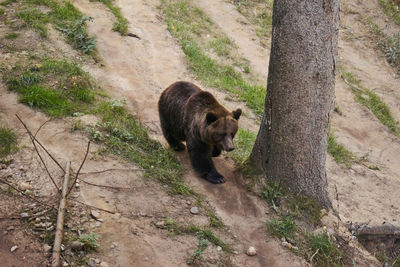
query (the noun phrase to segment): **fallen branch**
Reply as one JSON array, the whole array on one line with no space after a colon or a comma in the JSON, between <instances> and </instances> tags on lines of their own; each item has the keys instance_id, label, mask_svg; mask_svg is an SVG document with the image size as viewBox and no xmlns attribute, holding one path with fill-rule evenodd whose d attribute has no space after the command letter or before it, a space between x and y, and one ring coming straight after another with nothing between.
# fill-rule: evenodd
<instances>
[{"instance_id":1,"label":"fallen branch","mask_svg":"<svg viewBox=\"0 0 400 267\"><path fill-rule=\"evenodd\" d=\"M109 186L105 185L97 184L86 181L80 178L78 178L78 180L84 183L89 185L94 186L105 188L113 189L118 190L130 190L133 188L125 187Z\"/></svg>"},{"instance_id":2,"label":"fallen branch","mask_svg":"<svg viewBox=\"0 0 400 267\"><path fill-rule=\"evenodd\" d=\"M60 265L60 259L61 245L63 233L64 219L65 210L67 199L66 200L69 181L70 171L70 167L71 163L68 161L66 165L66 169L62 190L60 203L58 211L57 222L56 227L55 238L53 247L52 260L52 267L59 267Z\"/></svg>"},{"instance_id":3,"label":"fallen branch","mask_svg":"<svg viewBox=\"0 0 400 267\"><path fill-rule=\"evenodd\" d=\"M21 190L20 190L4 180L0 178L0 182L7 185L16 191L20 193L24 196L39 203L40 204L51 208L55 210L56 210L56 208L35 198L26 194Z\"/></svg>"},{"instance_id":4,"label":"fallen branch","mask_svg":"<svg viewBox=\"0 0 400 267\"><path fill-rule=\"evenodd\" d=\"M77 200L72 200L74 201L81 204L91 208L106 212L112 214L114 214L117 213L109 210L104 209L94 206L87 204Z\"/></svg>"},{"instance_id":5,"label":"fallen branch","mask_svg":"<svg viewBox=\"0 0 400 267\"><path fill-rule=\"evenodd\" d=\"M74 181L69 189L67 194L65 195L67 196L69 195L75 185L78 178L79 173L85 162L88 154L89 152L90 145L90 141L89 139L87 146L87 148L85 156L76 174Z\"/></svg>"},{"instance_id":6,"label":"fallen branch","mask_svg":"<svg viewBox=\"0 0 400 267\"><path fill-rule=\"evenodd\" d=\"M40 126L35 133L34 137L36 138L37 135L43 126L50 121L52 120L50 119L46 121L42 124Z\"/></svg>"},{"instance_id":7,"label":"fallen branch","mask_svg":"<svg viewBox=\"0 0 400 267\"><path fill-rule=\"evenodd\" d=\"M319 252L319 248L318 248L315 253L311 256L310 261L311 264L313 260L313 259L318 252Z\"/></svg>"},{"instance_id":8,"label":"fallen branch","mask_svg":"<svg viewBox=\"0 0 400 267\"><path fill-rule=\"evenodd\" d=\"M60 190L55 182L48 169L42 157L39 152L35 143L35 139L36 140L30 131L20 117L16 114L16 116L20 121L26 130L37 153L41 161L44 166L47 173L50 179L57 190L58 193Z\"/></svg>"},{"instance_id":9,"label":"fallen branch","mask_svg":"<svg viewBox=\"0 0 400 267\"><path fill-rule=\"evenodd\" d=\"M15 114L16 116L19 120L26 130L31 139L32 141L32 139L40 145L40 146L58 166L63 172L64 174L65 172L65 171L63 167L61 165L50 153L35 137L36 136L33 136L31 132L26 125L22 120L17 114ZM36 151L37 151L36 147L34 144Z\"/></svg>"},{"instance_id":10,"label":"fallen branch","mask_svg":"<svg viewBox=\"0 0 400 267\"><path fill-rule=\"evenodd\" d=\"M80 175L82 175L96 174L112 171L146 171L142 168L134 168L124 169L113 168L109 169L106 169L101 171L97 171L82 173L81 171Z\"/></svg>"}]
</instances>

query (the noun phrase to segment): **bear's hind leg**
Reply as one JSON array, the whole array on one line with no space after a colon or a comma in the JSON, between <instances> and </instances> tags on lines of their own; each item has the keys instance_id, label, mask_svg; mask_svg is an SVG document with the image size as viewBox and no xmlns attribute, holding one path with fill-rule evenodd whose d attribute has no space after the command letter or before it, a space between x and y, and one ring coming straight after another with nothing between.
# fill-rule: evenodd
<instances>
[{"instance_id":1,"label":"bear's hind leg","mask_svg":"<svg viewBox=\"0 0 400 267\"><path fill-rule=\"evenodd\" d=\"M205 179L210 182L215 184L224 183L225 181L224 177L217 171L211 159L211 148L206 146L206 147L202 144L198 144L193 142L187 141L189 155L190 157L191 163L196 172L197 172Z\"/></svg>"}]
</instances>

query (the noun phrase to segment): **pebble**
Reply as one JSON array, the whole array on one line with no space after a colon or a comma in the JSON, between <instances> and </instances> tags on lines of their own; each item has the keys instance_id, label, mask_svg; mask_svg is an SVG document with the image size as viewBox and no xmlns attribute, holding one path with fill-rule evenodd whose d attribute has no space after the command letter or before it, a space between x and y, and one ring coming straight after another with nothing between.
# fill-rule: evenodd
<instances>
[{"instance_id":1,"label":"pebble","mask_svg":"<svg viewBox=\"0 0 400 267\"><path fill-rule=\"evenodd\" d=\"M256 249L254 247L250 246L246 252L247 255L252 256L256 255Z\"/></svg>"},{"instance_id":2,"label":"pebble","mask_svg":"<svg viewBox=\"0 0 400 267\"><path fill-rule=\"evenodd\" d=\"M149 259L150 258L146 257L145 256L144 261L148 262L146 261L149 261Z\"/></svg>"},{"instance_id":3,"label":"pebble","mask_svg":"<svg viewBox=\"0 0 400 267\"><path fill-rule=\"evenodd\" d=\"M50 252L52 248L50 245L46 244L44 244L43 247L43 251L46 253Z\"/></svg>"},{"instance_id":4,"label":"pebble","mask_svg":"<svg viewBox=\"0 0 400 267\"><path fill-rule=\"evenodd\" d=\"M233 251L233 254L238 255L239 254L238 251L234 250L236 251Z\"/></svg>"},{"instance_id":5,"label":"pebble","mask_svg":"<svg viewBox=\"0 0 400 267\"><path fill-rule=\"evenodd\" d=\"M67 262L63 261L63 265L62 263L63 267L65 267L69 266L69 264Z\"/></svg>"},{"instance_id":6,"label":"pebble","mask_svg":"<svg viewBox=\"0 0 400 267\"><path fill-rule=\"evenodd\" d=\"M116 242L112 242L111 246L109 246L113 249L118 247L118 244Z\"/></svg>"},{"instance_id":7,"label":"pebble","mask_svg":"<svg viewBox=\"0 0 400 267\"><path fill-rule=\"evenodd\" d=\"M165 222L163 221L158 221L158 223L157 221L155 225L157 226L155 227L162 228L165 226Z\"/></svg>"},{"instance_id":8,"label":"pebble","mask_svg":"<svg viewBox=\"0 0 400 267\"><path fill-rule=\"evenodd\" d=\"M101 260L97 258L95 258L94 261L96 264L100 264L101 262Z\"/></svg>"},{"instance_id":9,"label":"pebble","mask_svg":"<svg viewBox=\"0 0 400 267\"><path fill-rule=\"evenodd\" d=\"M101 262L99 266L102 267L109 267L108 263L104 262Z\"/></svg>"},{"instance_id":10,"label":"pebble","mask_svg":"<svg viewBox=\"0 0 400 267\"><path fill-rule=\"evenodd\" d=\"M98 219L100 215L100 212L96 210L91 210L91 215L94 219Z\"/></svg>"},{"instance_id":11,"label":"pebble","mask_svg":"<svg viewBox=\"0 0 400 267\"><path fill-rule=\"evenodd\" d=\"M26 212L24 212L19 215L23 218L29 217L29 214Z\"/></svg>"},{"instance_id":12,"label":"pebble","mask_svg":"<svg viewBox=\"0 0 400 267\"><path fill-rule=\"evenodd\" d=\"M8 228L7 226L7 231L11 231L15 229L15 227L13 226L9 226Z\"/></svg>"},{"instance_id":13,"label":"pebble","mask_svg":"<svg viewBox=\"0 0 400 267\"><path fill-rule=\"evenodd\" d=\"M199 212L199 211L198 207L195 207L195 206L191 208L190 211L191 214L198 214Z\"/></svg>"},{"instance_id":14,"label":"pebble","mask_svg":"<svg viewBox=\"0 0 400 267\"><path fill-rule=\"evenodd\" d=\"M10 251L13 252L18 249L18 247L16 244L15 246L11 247Z\"/></svg>"},{"instance_id":15,"label":"pebble","mask_svg":"<svg viewBox=\"0 0 400 267\"><path fill-rule=\"evenodd\" d=\"M76 250L81 250L83 246L83 245L84 244L79 241L73 241L71 244L71 249Z\"/></svg>"},{"instance_id":16,"label":"pebble","mask_svg":"<svg viewBox=\"0 0 400 267\"><path fill-rule=\"evenodd\" d=\"M112 219L115 220L119 220L121 216L121 214L119 213L115 213L114 215L113 213Z\"/></svg>"},{"instance_id":17,"label":"pebble","mask_svg":"<svg viewBox=\"0 0 400 267\"><path fill-rule=\"evenodd\" d=\"M285 241L284 241L281 243L283 247L288 247L290 243L289 243Z\"/></svg>"},{"instance_id":18,"label":"pebble","mask_svg":"<svg viewBox=\"0 0 400 267\"><path fill-rule=\"evenodd\" d=\"M217 250L218 252L222 251L222 247L218 246L217 245Z\"/></svg>"},{"instance_id":19,"label":"pebble","mask_svg":"<svg viewBox=\"0 0 400 267\"><path fill-rule=\"evenodd\" d=\"M40 221L41 223L41 220L38 216L35 220L35 222L39 223Z\"/></svg>"},{"instance_id":20,"label":"pebble","mask_svg":"<svg viewBox=\"0 0 400 267\"><path fill-rule=\"evenodd\" d=\"M23 182L20 184L20 188L24 191L27 190L31 188L30 184L25 182Z\"/></svg>"}]
</instances>

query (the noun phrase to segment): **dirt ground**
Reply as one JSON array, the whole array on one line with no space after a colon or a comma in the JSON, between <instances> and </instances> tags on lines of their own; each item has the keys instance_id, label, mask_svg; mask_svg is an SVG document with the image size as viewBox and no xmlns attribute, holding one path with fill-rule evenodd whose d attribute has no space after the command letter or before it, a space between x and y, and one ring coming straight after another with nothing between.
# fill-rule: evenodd
<instances>
[{"instance_id":1,"label":"dirt ground","mask_svg":"<svg viewBox=\"0 0 400 267\"><path fill-rule=\"evenodd\" d=\"M74 190L74 199L115 213L100 212L103 223L99 224L89 221L82 222L100 235L100 251L92 256L113 266L186 266L187 259L197 248L197 237L186 235L171 237L166 230L154 226L157 222L170 217L182 222L207 223L206 211L201 209L199 215L194 216L188 211L194 204L194 200L188 197L170 196L162 185L150 179L144 179L140 171L135 171L135 166L116 158L102 156L92 153L81 172L89 172L113 169L115 171L84 175L86 181L102 185L127 188L118 190L80 183L80 187ZM162 90L177 80L188 80L200 85L189 72L185 58L178 43L170 35L160 15L159 1L121 0L116 1L129 23L129 31L139 35L141 39L121 36L110 29L115 17L101 3L84 0L72 0L73 4L85 14L94 18L94 22L88 24L89 33L97 36L97 47L103 66L89 60L82 61L84 67L113 99L126 98L129 111L137 115L144 124L148 126L152 137L165 144L159 126L157 107L158 98ZM343 115L334 114L332 124L339 142L359 157L368 153L368 161L380 168L376 171L356 162L349 170L337 165L330 156L327 162L329 194L343 222L364 223L379 225L385 222L400 225L400 139L394 136L367 109L356 102L350 88L338 77L336 83L336 101ZM265 202L249 193L240 173L236 171L234 162L226 155L215 160L217 167L225 177L230 177L225 184L216 186L198 178L193 172L185 152L177 153L185 169L184 181L195 188L215 210L230 230L217 233L238 252L230 257L236 266L307 266L306 261L282 247L279 241L268 235L265 223L268 217L269 207ZM400 29L388 22L375 1L345 0L342 5L340 37L350 32L352 38L341 38L339 45L339 63L359 76L364 85L382 97L389 106L396 120L400 120L400 80L376 49L372 40L368 38L368 30L360 19L360 13L375 14L379 24L389 25L389 32ZM4 84L0 82L0 122L17 130L21 137L20 144L21 150L13 156L15 168L0 169L0 174L13 174L23 165L23 174L16 174L17 183L28 182L35 193L42 196L51 195L52 188L28 139L14 114L26 119L28 127L35 130L49 119L45 115L19 103L16 95L7 91ZM249 60L259 79L266 83L269 57L269 51L260 45L253 26L239 13L231 3L221 0L201 0L196 3L238 46L239 53ZM0 220L0 253L3 266L45 266L47 260L41 244L20 222L12 220ZM52 120L45 124L37 137L62 165L71 160L75 171L84 157L87 137L71 130L72 118ZM227 100L226 94L211 88L206 88L230 109L241 107L248 115L240 121L240 127L257 132L258 122L244 103ZM78 54L64 43L56 31L51 31L48 43L68 57L78 59ZM207 259L216 264L225 258L223 254L217 252L216 246L210 245L205 252ZM244 253L249 246L257 247L257 257L249 257ZM373 266L377 261L359 261L357 266ZM51 171L55 176L60 175L56 167L47 159ZM11 199L0 199L0 203L14 206ZM10 249L15 243L20 247L12 254ZM7 55L2 51L0 60L7 61ZM16 229L12 231L5 230L14 223ZM10 209L0 210L5 214L12 213ZM92 145L91 152L97 151L96 145Z\"/></svg>"}]
</instances>

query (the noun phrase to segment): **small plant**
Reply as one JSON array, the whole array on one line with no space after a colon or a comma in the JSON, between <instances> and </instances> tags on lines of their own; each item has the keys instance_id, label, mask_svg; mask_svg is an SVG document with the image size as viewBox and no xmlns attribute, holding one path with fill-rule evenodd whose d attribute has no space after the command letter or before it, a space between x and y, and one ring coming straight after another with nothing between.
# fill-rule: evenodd
<instances>
[{"instance_id":1,"label":"small plant","mask_svg":"<svg viewBox=\"0 0 400 267\"><path fill-rule=\"evenodd\" d=\"M82 235L79 237L79 241L83 244L83 249L88 252L92 251L96 251L99 247L98 240L100 237L100 236L94 233L90 233L88 234Z\"/></svg>"},{"instance_id":2,"label":"small plant","mask_svg":"<svg viewBox=\"0 0 400 267\"><path fill-rule=\"evenodd\" d=\"M395 1L389 0L379 0L378 2L382 7L384 11L388 16L392 18L392 19L396 24L400 26L400 9L398 5L396 5Z\"/></svg>"},{"instance_id":3,"label":"small plant","mask_svg":"<svg viewBox=\"0 0 400 267\"><path fill-rule=\"evenodd\" d=\"M124 18L121 12L120 8L114 5L112 0L97 0L97 1L102 3L108 8L109 8L112 13L113 13L117 20L118 21L113 24L112 30L118 32L123 36L127 35L128 33L128 22L126 18Z\"/></svg>"},{"instance_id":4,"label":"small plant","mask_svg":"<svg viewBox=\"0 0 400 267\"><path fill-rule=\"evenodd\" d=\"M338 143L333 133L331 132L330 131L328 138L328 152L333 158L337 163L342 164L348 169L355 160L355 155L345 148L342 144Z\"/></svg>"},{"instance_id":5,"label":"small plant","mask_svg":"<svg viewBox=\"0 0 400 267\"><path fill-rule=\"evenodd\" d=\"M308 221L309 221L315 226L320 225L321 223L321 208L319 204L314 200L308 196L304 195L297 195L293 197L290 197L288 201L288 205L291 211L299 218L304 218Z\"/></svg>"},{"instance_id":6,"label":"small plant","mask_svg":"<svg viewBox=\"0 0 400 267\"><path fill-rule=\"evenodd\" d=\"M198 247L196 251L192 254L190 259L188 260L188 264L191 265L203 259L203 253L207 247L208 247L209 243L207 239L205 239L204 234L203 232L197 232L196 234L198 241Z\"/></svg>"},{"instance_id":7,"label":"small plant","mask_svg":"<svg viewBox=\"0 0 400 267\"><path fill-rule=\"evenodd\" d=\"M269 182L266 187L265 187L263 192L263 196L272 206L275 211L278 212L278 207L279 203L276 202L278 202L278 198L283 195L282 194L280 184L279 182Z\"/></svg>"},{"instance_id":8,"label":"small plant","mask_svg":"<svg viewBox=\"0 0 400 267\"><path fill-rule=\"evenodd\" d=\"M67 39L72 45L75 49L77 49L81 50L83 54L89 53L94 51L96 44L95 38L91 37L89 37L86 31L86 21L90 21L94 20L91 17L83 16L78 20L76 21L70 26L65 28L61 27L57 27L57 29L64 33L66 35Z\"/></svg>"},{"instance_id":9,"label":"small plant","mask_svg":"<svg viewBox=\"0 0 400 267\"><path fill-rule=\"evenodd\" d=\"M235 146L235 150L232 151L231 156L236 162L240 166L249 158L256 138L256 134L247 130L239 129L234 140Z\"/></svg>"},{"instance_id":10,"label":"small plant","mask_svg":"<svg viewBox=\"0 0 400 267\"><path fill-rule=\"evenodd\" d=\"M0 158L2 158L16 151L17 149L17 136L14 131L8 128L0 126Z\"/></svg>"},{"instance_id":11,"label":"small plant","mask_svg":"<svg viewBox=\"0 0 400 267\"><path fill-rule=\"evenodd\" d=\"M291 215L288 215L284 216L280 217L282 218L267 221L267 226L273 236L280 237L278 238L284 237L293 238L294 232L296 231L297 227L295 222L292 216Z\"/></svg>"},{"instance_id":12,"label":"small plant","mask_svg":"<svg viewBox=\"0 0 400 267\"><path fill-rule=\"evenodd\" d=\"M337 249L334 244L331 243L327 235L317 235L311 234L309 237L309 246L311 250L312 255L314 255L313 261L316 262L317 266L344 266L343 259L343 252Z\"/></svg>"},{"instance_id":13,"label":"small plant","mask_svg":"<svg viewBox=\"0 0 400 267\"><path fill-rule=\"evenodd\" d=\"M19 37L19 34L14 32L12 33L7 34L3 37L6 39L15 39Z\"/></svg>"}]
</instances>

